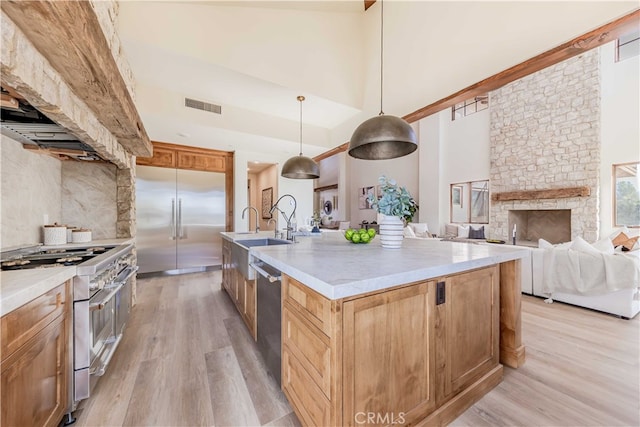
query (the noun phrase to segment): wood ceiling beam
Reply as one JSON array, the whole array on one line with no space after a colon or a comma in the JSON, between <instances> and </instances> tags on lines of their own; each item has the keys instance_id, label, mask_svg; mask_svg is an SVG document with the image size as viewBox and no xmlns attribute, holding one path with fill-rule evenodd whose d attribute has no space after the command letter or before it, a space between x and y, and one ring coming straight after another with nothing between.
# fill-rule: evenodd
<instances>
[{"instance_id":1,"label":"wood ceiling beam","mask_svg":"<svg viewBox=\"0 0 640 427\"><path fill-rule=\"evenodd\" d=\"M441 111L463 101L497 89L507 84L560 62L612 41L627 33L637 29L640 21L640 9L636 10L622 17L530 59L465 88L455 93L404 116L403 119L411 123ZM345 143L313 158L317 161L346 150L349 143Z\"/></svg>"},{"instance_id":2,"label":"wood ceiling beam","mask_svg":"<svg viewBox=\"0 0 640 427\"><path fill-rule=\"evenodd\" d=\"M407 122L411 123L453 106L460 102L497 89L509 83L563 61L615 40L626 33L638 28L640 17L640 10L636 9L635 11L585 34L492 76L465 88L447 97L430 104L403 117Z\"/></svg>"},{"instance_id":3,"label":"wood ceiling beam","mask_svg":"<svg viewBox=\"0 0 640 427\"><path fill-rule=\"evenodd\" d=\"M151 156L152 146L130 94L120 72L94 10L89 1L38 1L2 0L0 4L2 9L20 29L59 74L72 91L86 103L101 124L105 126L125 149L135 156Z\"/></svg>"}]
</instances>

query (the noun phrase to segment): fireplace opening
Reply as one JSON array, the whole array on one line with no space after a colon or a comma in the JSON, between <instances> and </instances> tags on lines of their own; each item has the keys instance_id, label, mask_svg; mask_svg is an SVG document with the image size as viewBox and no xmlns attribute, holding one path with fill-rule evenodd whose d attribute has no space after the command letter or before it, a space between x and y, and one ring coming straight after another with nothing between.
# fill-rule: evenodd
<instances>
[{"instance_id":1,"label":"fireplace opening","mask_svg":"<svg viewBox=\"0 0 640 427\"><path fill-rule=\"evenodd\" d=\"M526 246L538 246L538 240L541 238L553 244L561 243L571 241L571 209L557 209L555 210L509 210L508 218L510 242L512 235L512 230L516 225L516 244Z\"/></svg>"}]
</instances>

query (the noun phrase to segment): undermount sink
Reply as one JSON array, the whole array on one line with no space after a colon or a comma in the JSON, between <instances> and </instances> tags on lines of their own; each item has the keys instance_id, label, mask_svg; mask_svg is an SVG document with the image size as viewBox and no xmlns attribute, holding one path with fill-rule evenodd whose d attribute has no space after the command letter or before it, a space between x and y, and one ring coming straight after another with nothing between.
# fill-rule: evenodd
<instances>
[{"instance_id":1,"label":"undermount sink","mask_svg":"<svg viewBox=\"0 0 640 427\"><path fill-rule=\"evenodd\" d=\"M259 239L250 239L236 240L233 242L246 247L265 246L280 245L293 243L291 241L287 240L271 238L261 238Z\"/></svg>"},{"instance_id":2,"label":"undermount sink","mask_svg":"<svg viewBox=\"0 0 640 427\"><path fill-rule=\"evenodd\" d=\"M266 238L259 238L257 239L250 239L234 240L232 247L232 255L231 253L232 262L236 267L244 276L246 278L250 280L256 278L256 273L254 269L250 268L250 259L249 248L254 247L282 245L290 244L293 242L284 239Z\"/></svg>"}]
</instances>

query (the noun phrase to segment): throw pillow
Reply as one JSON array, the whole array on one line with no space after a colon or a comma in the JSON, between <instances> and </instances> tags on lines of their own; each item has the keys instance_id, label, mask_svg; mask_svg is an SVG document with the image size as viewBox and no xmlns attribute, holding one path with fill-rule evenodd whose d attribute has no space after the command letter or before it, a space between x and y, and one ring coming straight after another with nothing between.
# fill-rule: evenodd
<instances>
[{"instance_id":1,"label":"throw pillow","mask_svg":"<svg viewBox=\"0 0 640 427\"><path fill-rule=\"evenodd\" d=\"M413 230L413 231L417 237L430 237L429 233L428 232L428 227L427 223L410 223L408 224Z\"/></svg>"},{"instance_id":2,"label":"throw pillow","mask_svg":"<svg viewBox=\"0 0 640 427\"><path fill-rule=\"evenodd\" d=\"M624 232L621 232L615 236L612 240L614 247L618 246L623 245L623 243L630 239L629 238Z\"/></svg>"},{"instance_id":3,"label":"throw pillow","mask_svg":"<svg viewBox=\"0 0 640 427\"><path fill-rule=\"evenodd\" d=\"M458 237L463 238L469 238L469 231L470 227L469 226L459 225L457 226L458 230Z\"/></svg>"},{"instance_id":4,"label":"throw pillow","mask_svg":"<svg viewBox=\"0 0 640 427\"><path fill-rule=\"evenodd\" d=\"M404 237L415 238L416 236L412 228L413 227L407 226L403 228L403 235Z\"/></svg>"},{"instance_id":5,"label":"throw pillow","mask_svg":"<svg viewBox=\"0 0 640 427\"><path fill-rule=\"evenodd\" d=\"M631 251L636 245L640 236L635 236L637 237L630 238L626 241L622 243L623 250Z\"/></svg>"},{"instance_id":6,"label":"throw pillow","mask_svg":"<svg viewBox=\"0 0 640 427\"><path fill-rule=\"evenodd\" d=\"M571 249L574 250L585 253L596 254L600 254L601 252L597 249L595 248L578 235L571 245Z\"/></svg>"},{"instance_id":7,"label":"throw pillow","mask_svg":"<svg viewBox=\"0 0 640 427\"><path fill-rule=\"evenodd\" d=\"M469 238L474 239L485 239L484 228L484 226L482 226L478 229L474 229L473 225L469 231Z\"/></svg>"},{"instance_id":8,"label":"throw pillow","mask_svg":"<svg viewBox=\"0 0 640 427\"><path fill-rule=\"evenodd\" d=\"M450 224L446 224L445 227L445 238L454 238L458 236L458 229L457 225Z\"/></svg>"},{"instance_id":9,"label":"throw pillow","mask_svg":"<svg viewBox=\"0 0 640 427\"><path fill-rule=\"evenodd\" d=\"M607 238L602 239L593 244L592 246L599 251L606 254L613 254L614 252L614 247L611 239L607 237Z\"/></svg>"}]
</instances>

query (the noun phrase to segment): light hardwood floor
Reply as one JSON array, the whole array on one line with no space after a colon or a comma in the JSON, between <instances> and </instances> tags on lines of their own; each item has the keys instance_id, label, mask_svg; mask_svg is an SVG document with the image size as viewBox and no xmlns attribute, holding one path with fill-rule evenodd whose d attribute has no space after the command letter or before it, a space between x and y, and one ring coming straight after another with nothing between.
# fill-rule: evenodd
<instances>
[{"instance_id":1,"label":"light hardwood floor","mask_svg":"<svg viewBox=\"0 0 640 427\"><path fill-rule=\"evenodd\" d=\"M138 304L134 309L124 338L106 374L101 378L90 399L84 402L76 413L78 426L198 426L221 425L252 426L299 426L298 421L281 391L266 371L255 345L229 298L220 288L221 272L208 272L138 280ZM523 331L527 354L526 364L518 370L506 368L504 381L453 422L456 426L640 426L640 317L630 321L558 303L548 305L533 297L523 297Z\"/></svg>"}]
</instances>

